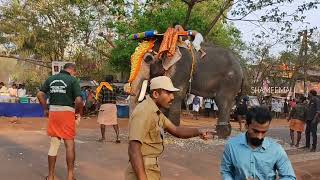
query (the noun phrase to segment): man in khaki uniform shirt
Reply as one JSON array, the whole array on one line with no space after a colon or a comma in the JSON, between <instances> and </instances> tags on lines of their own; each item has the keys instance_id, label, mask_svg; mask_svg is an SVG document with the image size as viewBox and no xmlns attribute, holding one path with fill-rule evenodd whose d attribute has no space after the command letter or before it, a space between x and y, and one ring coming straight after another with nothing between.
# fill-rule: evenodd
<instances>
[{"instance_id":1,"label":"man in khaki uniform shirt","mask_svg":"<svg viewBox=\"0 0 320 180\"><path fill-rule=\"evenodd\" d=\"M177 137L182 138L187 138L199 136L203 139L208 139L208 132L203 132L199 129L195 128L177 127L167 119L159 109L160 107L165 108L169 108L174 98L173 92L180 90L173 86L171 79L165 76L160 76L152 79L150 84L151 96L146 98L143 102L137 105L133 112L129 122L129 146L128 151L130 162L126 171L126 180L160 180L160 168L158 163L158 159L164 149L163 140L164 130Z\"/></svg>"}]
</instances>

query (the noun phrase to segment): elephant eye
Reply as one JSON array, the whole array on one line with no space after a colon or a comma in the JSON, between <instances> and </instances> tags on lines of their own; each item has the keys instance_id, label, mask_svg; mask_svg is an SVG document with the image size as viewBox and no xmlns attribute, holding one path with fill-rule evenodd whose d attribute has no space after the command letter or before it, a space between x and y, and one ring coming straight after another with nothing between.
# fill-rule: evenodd
<instances>
[{"instance_id":1,"label":"elephant eye","mask_svg":"<svg viewBox=\"0 0 320 180\"><path fill-rule=\"evenodd\" d=\"M149 64L154 60L154 57L150 54L149 54L145 56L144 61Z\"/></svg>"}]
</instances>

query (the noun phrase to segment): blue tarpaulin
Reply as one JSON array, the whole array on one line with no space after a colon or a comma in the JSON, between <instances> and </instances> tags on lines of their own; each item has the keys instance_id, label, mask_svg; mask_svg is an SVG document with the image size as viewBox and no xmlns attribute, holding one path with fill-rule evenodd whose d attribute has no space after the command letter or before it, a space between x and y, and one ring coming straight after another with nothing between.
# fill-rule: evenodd
<instances>
[{"instance_id":1,"label":"blue tarpaulin","mask_svg":"<svg viewBox=\"0 0 320 180\"><path fill-rule=\"evenodd\" d=\"M117 105L117 117L120 118L128 118L129 116L129 106L127 105Z\"/></svg>"},{"instance_id":2,"label":"blue tarpaulin","mask_svg":"<svg viewBox=\"0 0 320 180\"><path fill-rule=\"evenodd\" d=\"M44 113L42 108L40 104L31 104L11 103L0 103L0 116L11 117L15 117L13 116L20 117L44 117ZM121 118L128 118L129 116L129 106L119 105L117 105L118 112L117 113L118 117Z\"/></svg>"},{"instance_id":3,"label":"blue tarpaulin","mask_svg":"<svg viewBox=\"0 0 320 180\"><path fill-rule=\"evenodd\" d=\"M11 117L15 117L13 116L20 117L43 117L44 115L44 113L42 108L40 104L29 104L11 103L0 103L0 116Z\"/></svg>"}]
</instances>

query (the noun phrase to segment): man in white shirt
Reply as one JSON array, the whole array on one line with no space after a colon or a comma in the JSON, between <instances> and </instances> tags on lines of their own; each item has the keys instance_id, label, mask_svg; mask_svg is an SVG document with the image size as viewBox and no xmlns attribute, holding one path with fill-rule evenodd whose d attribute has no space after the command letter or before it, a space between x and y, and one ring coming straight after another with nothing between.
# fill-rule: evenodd
<instances>
[{"instance_id":1,"label":"man in white shirt","mask_svg":"<svg viewBox=\"0 0 320 180\"><path fill-rule=\"evenodd\" d=\"M277 100L275 104L275 117L278 118L280 117L281 110L282 108L281 109L281 104L280 100Z\"/></svg>"},{"instance_id":2,"label":"man in white shirt","mask_svg":"<svg viewBox=\"0 0 320 180\"><path fill-rule=\"evenodd\" d=\"M193 42L192 43L192 44L196 51L201 53L201 54L200 58L202 59L206 54L206 53L201 47L202 42L203 44L204 39L201 33L198 32L194 30L188 30L188 34L194 38ZM183 27L180 25L176 23L175 22L174 27L177 31L185 31ZM191 43L189 42L191 41L187 40L187 44Z\"/></svg>"},{"instance_id":3,"label":"man in white shirt","mask_svg":"<svg viewBox=\"0 0 320 180\"><path fill-rule=\"evenodd\" d=\"M20 84L19 87L18 92L17 90L18 97L25 97L26 96L26 92L25 85L24 84Z\"/></svg>"},{"instance_id":4,"label":"man in white shirt","mask_svg":"<svg viewBox=\"0 0 320 180\"><path fill-rule=\"evenodd\" d=\"M193 109L195 116L196 120L198 120L199 111L200 109L200 105L201 101L199 96L195 96L192 103L193 105Z\"/></svg>"},{"instance_id":5,"label":"man in white shirt","mask_svg":"<svg viewBox=\"0 0 320 180\"><path fill-rule=\"evenodd\" d=\"M204 104L207 118L208 117L210 117L210 112L212 108L212 99L208 98L207 97L204 101Z\"/></svg>"}]
</instances>

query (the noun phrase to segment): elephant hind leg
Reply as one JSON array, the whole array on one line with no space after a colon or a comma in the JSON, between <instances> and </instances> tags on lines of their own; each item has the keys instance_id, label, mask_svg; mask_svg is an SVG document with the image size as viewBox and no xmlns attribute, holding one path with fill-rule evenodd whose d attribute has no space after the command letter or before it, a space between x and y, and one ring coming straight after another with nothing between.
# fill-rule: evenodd
<instances>
[{"instance_id":1,"label":"elephant hind leg","mask_svg":"<svg viewBox=\"0 0 320 180\"><path fill-rule=\"evenodd\" d=\"M220 138L225 138L229 136L230 136L231 132L230 115L231 110L233 105L234 100L233 97L235 96L222 93L218 93L215 99L217 103L218 109L219 110L218 119L217 123L216 128L217 133Z\"/></svg>"}]
</instances>

